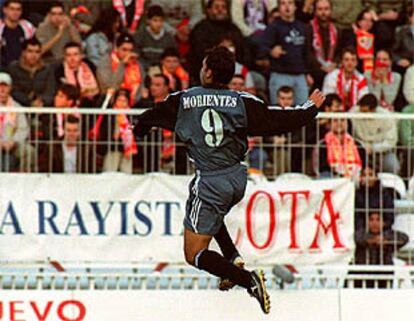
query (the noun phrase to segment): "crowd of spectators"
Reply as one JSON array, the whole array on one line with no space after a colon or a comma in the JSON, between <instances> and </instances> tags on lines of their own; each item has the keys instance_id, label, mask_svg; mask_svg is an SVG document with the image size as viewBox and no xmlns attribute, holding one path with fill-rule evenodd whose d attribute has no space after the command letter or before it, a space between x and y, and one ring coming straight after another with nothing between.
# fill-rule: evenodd
<instances>
[{"instance_id":1,"label":"crowd of spectators","mask_svg":"<svg viewBox=\"0 0 414 321\"><path fill-rule=\"evenodd\" d=\"M311 89L319 88L328 96L323 109L327 112L344 112L390 114L396 112L414 114L414 18L412 2L407 0L108 0L34 1L0 0L0 106L5 111L0 114L0 171L81 172L120 171L130 173L145 170L174 169L175 173L185 173L188 169L185 151L170 131L151 133L152 144L137 140L129 132L130 120L125 114L84 117L76 113L46 114L29 114L6 112L7 107L108 108L120 109L137 108L151 108L172 92L199 84L199 70L206 51L215 46L225 46L236 56L235 75L229 85L231 89L255 94L268 103L286 107L304 103ZM250 139L250 168L263 173L271 167L275 175L290 171L302 172L320 177L350 177L357 183L371 171L391 172L409 178L414 174L414 121L397 121L384 117L376 119L337 119L316 121L298 132L280 136ZM390 215L382 215L391 207L388 194L381 196L381 209L365 215L364 224L358 223L358 231L366 232L377 228L367 229L365 222L377 222L380 214L381 229L390 228ZM371 185L361 184L369 198L383 191L377 181ZM371 202L357 193L357 208ZM364 234L359 232L358 245L366 241Z\"/></svg>"}]
</instances>

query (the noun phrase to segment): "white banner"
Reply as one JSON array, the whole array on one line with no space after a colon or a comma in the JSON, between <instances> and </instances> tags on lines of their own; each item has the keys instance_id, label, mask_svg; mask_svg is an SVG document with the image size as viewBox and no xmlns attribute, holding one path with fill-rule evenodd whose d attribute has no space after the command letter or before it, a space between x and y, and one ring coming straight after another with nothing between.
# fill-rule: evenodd
<instances>
[{"instance_id":1,"label":"white banner","mask_svg":"<svg viewBox=\"0 0 414 321\"><path fill-rule=\"evenodd\" d=\"M60 261L151 261L184 262L182 250L183 220L188 189L187 185L192 177L155 174L140 176L131 176L120 174L82 175L2 174L0 178L0 256L2 260L45 260L49 258ZM347 263L353 254L354 185L347 179L333 179L314 181L272 182L256 185L249 183L245 198L227 216L226 223L242 255L250 262L265 264L279 263L292 264Z\"/></svg>"},{"instance_id":2,"label":"white banner","mask_svg":"<svg viewBox=\"0 0 414 321\"><path fill-rule=\"evenodd\" d=\"M15 291L3 291L0 300L0 321L11 321L174 321L208 321L215 320L238 321L272 321L276 320L291 321L353 321L357 320L370 321L411 321L414 313L414 290L364 290L331 290L269 291L273 304L269 315L264 315L255 299L251 297L244 291L223 292L210 290L204 291L175 290L103 291L36 291L21 290Z\"/></svg>"}]
</instances>

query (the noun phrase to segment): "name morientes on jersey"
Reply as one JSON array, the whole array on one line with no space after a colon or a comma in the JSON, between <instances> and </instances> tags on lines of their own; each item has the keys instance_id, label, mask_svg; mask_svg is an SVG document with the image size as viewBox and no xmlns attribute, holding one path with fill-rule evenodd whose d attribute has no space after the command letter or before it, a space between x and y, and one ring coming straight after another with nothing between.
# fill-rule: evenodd
<instances>
[{"instance_id":1,"label":"name morientes on jersey","mask_svg":"<svg viewBox=\"0 0 414 321\"><path fill-rule=\"evenodd\" d=\"M238 97L227 95L204 94L202 95L197 95L184 97L182 98L183 110L187 109L201 107L231 107L233 108L237 106Z\"/></svg>"}]
</instances>

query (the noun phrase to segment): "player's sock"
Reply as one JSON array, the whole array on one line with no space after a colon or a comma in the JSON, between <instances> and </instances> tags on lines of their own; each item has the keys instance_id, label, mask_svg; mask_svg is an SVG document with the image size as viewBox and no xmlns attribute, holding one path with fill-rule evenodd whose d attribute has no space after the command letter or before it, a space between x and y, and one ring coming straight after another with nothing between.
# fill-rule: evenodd
<instances>
[{"instance_id":1,"label":"player's sock","mask_svg":"<svg viewBox=\"0 0 414 321\"><path fill-rule=\"evenodd\" d=\"M228 279L237 284L247 289L249 289L252 285L252 278L250 272L246 270L240 268L236 266L218 253L207 249L205 249L196 254L194 265L198 268L206 271L214 275L224 279Z\"/></svg>"},{"instance_id":2,"label":"player's sock","mask_svg":"<svg viewBox=\"0 0 414 321\"><path fill-rule=\"evenodd\" d=\"M240 255L235 246L228 232L226 225L223 223L219 231L215 236L214 234L214 238L218 244L223 255L228 261L233 262L236 257L240 256Z\"/></svg>"}]
</instances>

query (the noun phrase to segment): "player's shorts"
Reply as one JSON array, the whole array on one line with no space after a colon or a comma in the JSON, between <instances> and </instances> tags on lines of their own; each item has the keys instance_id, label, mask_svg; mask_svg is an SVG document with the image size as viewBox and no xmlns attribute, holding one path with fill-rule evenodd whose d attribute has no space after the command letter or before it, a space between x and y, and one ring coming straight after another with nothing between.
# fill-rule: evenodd
<instances>
[{"instance_id":1,"label":"player's shorts","mask_svg":"<svg viewBox=\"0 0 414 321\"><path fill-rule=\"evenodd\" d=\"M215 235L219 230L223 222L225 216L230 210L235 205L243 198L245 192L247 181L247 169L245 165L238 164L222 170L212 171L196 171L196 175L190 183L189 188L189 196L186 206L186 214L184 220L184 226L188 229L198 234Z\"/></svg>"}]
</instances>

